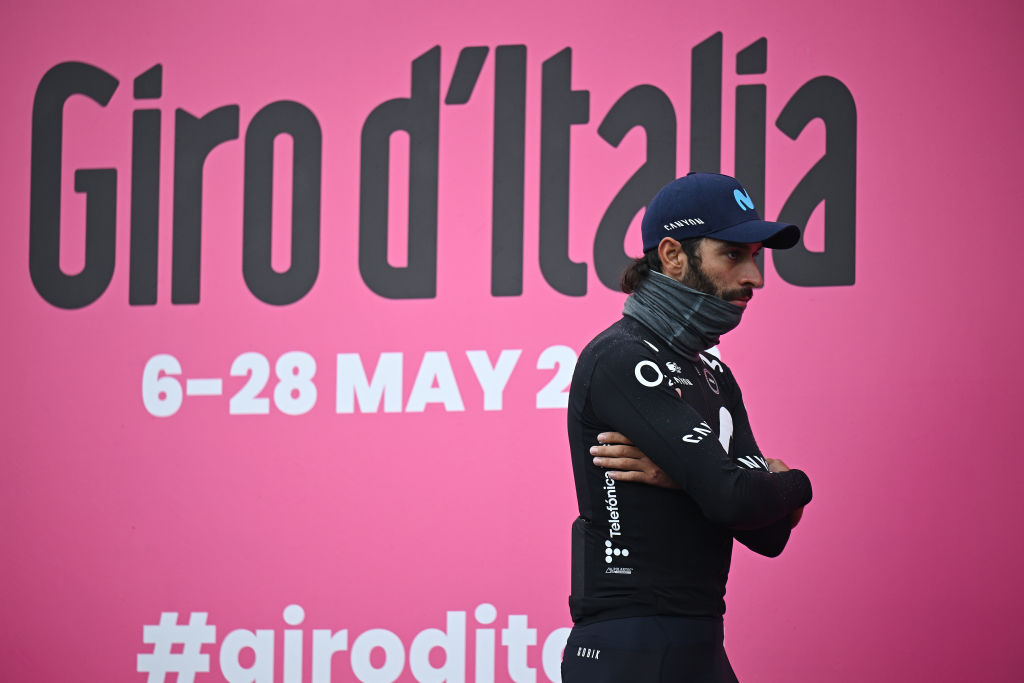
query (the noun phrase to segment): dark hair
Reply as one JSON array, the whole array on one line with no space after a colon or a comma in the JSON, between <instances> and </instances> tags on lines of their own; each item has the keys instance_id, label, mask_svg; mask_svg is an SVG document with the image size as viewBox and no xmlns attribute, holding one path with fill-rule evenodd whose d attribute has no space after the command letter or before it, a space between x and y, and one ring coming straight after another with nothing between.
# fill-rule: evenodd
<instances>
[{"instance_id":1,"label":"dark hair","mask_svg":"<svg viewBox=\"0 0 1024 683\"><path fill-rule=\"evenodd\" d=\"M657 247L645 251L642 257L636 258L625 268L620 280L620 287L623 292L628 294L633 292L648 275L650 271L661 272L661 263ZM689 263L699 264L701 260L698 251L703 237L695 237L679 241L681 248L686 255Z\"/></svg>"}]
</instances>

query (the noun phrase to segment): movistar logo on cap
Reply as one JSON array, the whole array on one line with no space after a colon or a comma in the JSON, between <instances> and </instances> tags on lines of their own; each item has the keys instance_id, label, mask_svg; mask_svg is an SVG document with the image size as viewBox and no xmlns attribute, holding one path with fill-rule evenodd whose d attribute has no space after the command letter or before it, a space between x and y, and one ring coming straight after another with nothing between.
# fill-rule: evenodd
<instances>
[{"instance_id":1,"label":"movistar logo on cap","mask_svg":"<svg viewBox=\"0 0 1024 683\"><path fill-rule=\"evenodd\" d=\"M734 198L742 210L754 210L754 204L748 193L744 190L734 189Z\"/></svg>"}]
</instances>

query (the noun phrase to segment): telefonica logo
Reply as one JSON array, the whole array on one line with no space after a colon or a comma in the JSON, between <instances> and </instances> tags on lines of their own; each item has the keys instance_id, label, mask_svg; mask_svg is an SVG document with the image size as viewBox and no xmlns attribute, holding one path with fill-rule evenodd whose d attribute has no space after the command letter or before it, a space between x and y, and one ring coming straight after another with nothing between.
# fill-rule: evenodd
<instances>
[{"instance_id":1,"label":"telefonica logo","mask_svg":"<svg viewBox=\"0 0 1024 683\"><path fill-rule=\"evenodd\" d=\"M754 204L748 193L744 190L734 189L734 198L741 209L748 210L754 210Z\"/></svg>"},{"instance_id":2,"label":"telefonica logo","mask_svg":"<svg viewBox=\"0 0 1024 683\"><path fill-rule=\"evenodd\" d=\"M605 554L606 554L605 561L609 564L613 562L613 557L628 557L629 553L628 549L616 547L613 544L611 540L606 540L605 545L606 545Z\"/></svg>"}]
</instances>

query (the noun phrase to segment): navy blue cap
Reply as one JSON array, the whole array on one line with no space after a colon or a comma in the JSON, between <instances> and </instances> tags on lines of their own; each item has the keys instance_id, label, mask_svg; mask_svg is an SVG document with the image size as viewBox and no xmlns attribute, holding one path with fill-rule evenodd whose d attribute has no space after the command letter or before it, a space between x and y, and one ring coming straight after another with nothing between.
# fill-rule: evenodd
<instances>
[{"instance_id":1,"label":"navy blue cap","mask_svg":"<svg viewBox=\"0 0 1024 683\"><path fill-rule=\"evenodd\" d=\"M692 173L673 181L661 189L651 201L643 217L641 228L644 252L657 247L664 237L680 240L697 237L710 237L724 241L747 244L760 242L767 248L787 249L796 245L800 238L800 229L794 225L762 220L746 190L733 177L710 173Z\"/></svg>"}]
</instances>

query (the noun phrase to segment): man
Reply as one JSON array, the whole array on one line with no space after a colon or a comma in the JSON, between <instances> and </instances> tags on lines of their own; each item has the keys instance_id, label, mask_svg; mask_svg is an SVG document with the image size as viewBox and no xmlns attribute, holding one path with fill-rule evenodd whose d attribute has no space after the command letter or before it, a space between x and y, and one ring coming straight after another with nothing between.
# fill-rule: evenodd
<instances>
[{"instance_id":1,"label":"man","mask_svg":"<svg viewBox=\"0 0 1024 683\"><path fill-rule=\"evenodd\" d=\"M652 199L641 224L644 254L623 275L624 317L594 339L582 352L575 370L569 397L568 428L580 515L572 527L572 589L569 601L574 625L563 654L563 682L737 681L723 647L724 594L734 538L754 551L769 556L779 555L812 492L807 475L761 455L753 437L739 388L728 367L707 350L738 323L763 279L754 259L761 248L790 248L800 239L797 226L762 221L740 183L725 175L692 173L667 185Z\"/></svg>"}]
</instances>

